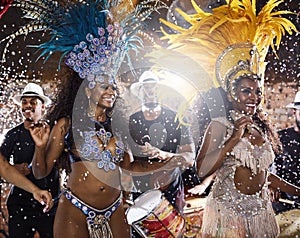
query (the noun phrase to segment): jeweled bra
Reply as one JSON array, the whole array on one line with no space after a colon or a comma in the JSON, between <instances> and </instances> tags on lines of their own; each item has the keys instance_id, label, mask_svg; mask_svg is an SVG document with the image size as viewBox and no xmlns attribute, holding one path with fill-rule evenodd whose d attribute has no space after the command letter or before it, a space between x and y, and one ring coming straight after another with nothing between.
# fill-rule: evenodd
<instances>
[{"instance_id":1,"label":"jeweled bra","mask_svg":"<svg viewBox=\"0 0 300 238\"><path fill-rule=\"evenodd\" d=\"M109 117L105 122L101 123L95 120L91 120L94 125L95 125L94 129L88 127L84 130L81 130L79 134L81 139L83 140L79 147L80 160L73 158L72 157L73 161L80 161L84 160L91 161L96 161L98 169L103 169L107 172L110 170L114 170L117 168L116 163L122 162L124 155L124 145L122 141L118 140L114 142L115 147L114 151L107 149L107 147L111 139L114 138L112 132L109 131L110 119ZM73 152L69 151L72 156Z\"/></svg>"}]
</instances>

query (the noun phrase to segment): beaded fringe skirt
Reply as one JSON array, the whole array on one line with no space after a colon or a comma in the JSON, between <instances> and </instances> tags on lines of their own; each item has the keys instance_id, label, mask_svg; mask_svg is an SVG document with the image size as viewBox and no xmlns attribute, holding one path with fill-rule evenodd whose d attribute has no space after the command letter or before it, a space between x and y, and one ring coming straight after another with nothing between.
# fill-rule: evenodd
<instances>
[{"instance_id":1,"label":"beaded fringe skirt","mask_svg":"<svg viewBox=\"0 0 300 238\"><path fill-rule=\"evenodd\" d=\"M267 238L274 238L278 237L279 233L279 227L276 221L274 213L270 201L264 209L260 209L255 211L253 215L245 214L242 212L238 213L232 209L227 207L222 203L217 201L209 196L204 210L204 214L202 227L202 231L203 237L230 238L236 237Z\"/></svg>"}]
</instances>

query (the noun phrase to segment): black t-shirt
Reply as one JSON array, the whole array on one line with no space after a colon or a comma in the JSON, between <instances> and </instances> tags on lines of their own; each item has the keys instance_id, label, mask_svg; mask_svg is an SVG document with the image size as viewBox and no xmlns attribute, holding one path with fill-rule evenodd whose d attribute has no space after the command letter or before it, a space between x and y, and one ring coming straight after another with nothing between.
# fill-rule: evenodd
<instances>
[{"instance_id":1,"label":"black t-shirt","mask_svg":"<svg viewBox=\"0 0 300 238\"><path fill-rule=\"evenodd\" d=\"M189 128L183 125L179 125L178 121L175 122L176 113L166 108L162 108L161 114L154 120L149 121L145 119L142 111L137 112L130 116L129 125L130 136L137 145L144 145L145 141L149 142L151 145L156 147L164 151L167 151L172 153L176 153L178 146L183 145L192 144L192 137L191 139ZM134 154L135 159L139 159L143 160L148 159L143 157L136 154Z\"/></svg>"},{"instance_id":2,"label":"black t-shirt","mask_svg":"<svg viewBox=\"0 0 300 238\"><path fill-rule=\"evenodd\" d=\"M139 111L130 116L129 125L129 130L131 138L133 142L130 146L132 150L135 160L147 161L149 159L143 156L138 153L138 149L134 149L138 145L144 145L145 142L149 142L153 146L167 152L176 153L179 146L193 143L193 141L190 132L189 127L183 125L179 125L179 121L175 121L176 113L166 108L162 108L161 114L154 120L149 121L145 119L142 111ZM148 180L151 173L149 175L137 176L135 178L135 184L137 189L143 191L147 186ZM173 174L171 174L175 177L182 172L178 169L174 169ZM149 160L150 162L154 160Z\"/></svg>"},{"instance_id":3,"label":"black t-shirt","mask_svg":"<svg viewBox=\"0 0 300 238\"><path fill-rule=\"evenodd\" d=\"M275 160L276 168L276 173L281 177L291 183L297 186L300 186L300 134L295 131L294 128L287 128L278 132L281 141L283 146L283 154L276 156ZM300 203L300 196L293 196L289 194L282 193L283 198L295 201Z\"/></svg>"},{"instance_id":4,"label":"black t-shirt","mask_svg":"<svg viewBox=\"0 0 300 238\"><path fill-rule=\"evenodd\" d=\"M0 151L4 157L8 160L13 159L14 164L28 163L30 165L32 161L35 149L35 145L29 131L25 128L23 123L8 131L6 135L4 140L0 148ZM19 205L24 207L35 208L32 212L36 211L38 213L42 212L42 205L34 199L32 194L18 187L13 186L7 202L7 206L15 205ZM44 178L39 180L35 179L32 172L28 175L26 177L41 189L48 190L51 192L53 198L57 200L59 193L59 176L58 171L55 167L48 176ZM54 207L50 210L53 211L56 209L57 204L55 203Z\"/></svg>"}]
</instances>

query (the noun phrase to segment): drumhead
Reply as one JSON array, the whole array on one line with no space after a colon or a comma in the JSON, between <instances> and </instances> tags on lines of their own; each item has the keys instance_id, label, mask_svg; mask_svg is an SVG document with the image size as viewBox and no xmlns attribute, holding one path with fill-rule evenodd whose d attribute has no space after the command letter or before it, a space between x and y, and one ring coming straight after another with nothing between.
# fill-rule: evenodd
<instances>
[{"instance_id":1,"label":"drumhead","mask_svg":"<svg viewBox=\"0 0 300 238\"><path fill-rule=\"evenodd\" d=\"M132 225L134 222L139 221L148 216L160 203L162 199L162 194L160 190L150 190L142 194L134 201L134 205L131 206L127 211L127 220L129 225Z\"/></svg>"}]
</instances>

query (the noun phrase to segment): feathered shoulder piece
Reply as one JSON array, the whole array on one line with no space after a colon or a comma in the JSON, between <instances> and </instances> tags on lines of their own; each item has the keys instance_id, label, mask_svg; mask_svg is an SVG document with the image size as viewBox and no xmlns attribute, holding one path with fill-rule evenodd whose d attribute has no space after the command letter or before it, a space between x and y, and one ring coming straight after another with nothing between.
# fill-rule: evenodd
<instances>
[{"instance_id":1,"label":"feathered shoulder piece","mask_svg":"<svg viewBox=\"0 0 300 238\"><path fill-rule=\"evenodd\" d=\"M166 6L157 0L150 0L144 1L134 6L130 0L84 0L80 0L64 3L64 1L34 0L15 0L11 7L18 7L25 13L24 17L32 20L28 24L19 29L18 31L2 40L1 42L8 41L5 48L4 59L7 48L17 36L43 30L49 30L51 36L50 40L39 45L33 46L40 50L39 58L45 57L45 61L55 52L61 52L61 58L59 64L64 59L66 64L79 74L80 78L85 78L89 75L105 74L113 78L115 77L122 61L130 48L136 50L143 45L141 39L137 36L138 32L142 29L144 21L152 12Z\"/></svg>"},{"instance_id":2,"label":"feathered shoulder piece","mask_svg":"<svg viewBox=\"0 0 300 238\"><path fill-rule=\"evenodd\" d=\"M262 9L258 14L256 11L256 0L227 0L227 4L213 9L213 13L205 12L192 0L192 4L196 12L195 14L187 14L180 9L176 9L181 16L190 24L188 28L181 27L165 20L161 19L162 23L171 28L176 33L168 33L162 28L164 35L163 39L167 39L169 44L170 49L188 56L206 70L210 76L209 80L213 79L213 83L216 87L220 86L224 86L224 76L216 77L216 67L217 59L225 72L238 63L239 57L253 57L253 50L258 54L255 58L256 70L261 78L265 70L265 58L270 45L274 51L279 47L282 37L286 32L290 34L297 30L291 21L280 15L292 13L288 11L273 11L284 0L270 0ZM239 55L236 60L231 60L226 57L226 61L219 57L224 50L233 53L230 55ZM244 44L243 46L235 47L240 44ZM221 64L226 63L226 67Z\"/></svg>"}]
</instances>

